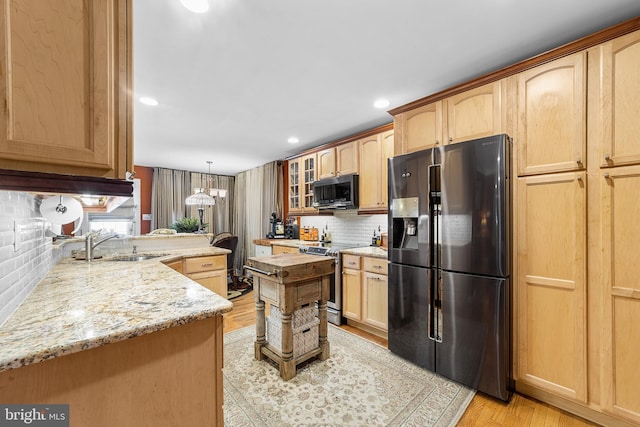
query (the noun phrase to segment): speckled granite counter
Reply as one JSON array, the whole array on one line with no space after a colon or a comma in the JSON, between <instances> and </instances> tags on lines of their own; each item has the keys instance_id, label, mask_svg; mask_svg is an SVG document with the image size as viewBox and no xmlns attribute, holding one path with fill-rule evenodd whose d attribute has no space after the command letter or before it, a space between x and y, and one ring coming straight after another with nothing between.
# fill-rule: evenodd
<instances>
[{"instance_id":1,"label":"speckled granite counter","mask_svg":"<svg viewBox=\"0 0 640 427\"><path fill-rule=\"evenodd\" d=\"M88 263L67 258L60 261L45 277L26 300L0 328L0 372L161 330L226 313L232 309L232 303L161 263L180 259L184 257L227 254L229 250L211 247L157 252L164 256L144 261L126 262L99 260Z\"/></svg>"},{"instance_id":2,"label":"speckled granite counter","mask_svg":"<svg viewBox=\"0 0 640 427\"><path fill-rule=\"evenodd\" d=\"M340 251L341 254L349 254L387 259L388 258L388 254L387 250L382 249L379 247L371 246L369 247L362 247L358 248L346 249Z\"/></svg>"}]
</instances>

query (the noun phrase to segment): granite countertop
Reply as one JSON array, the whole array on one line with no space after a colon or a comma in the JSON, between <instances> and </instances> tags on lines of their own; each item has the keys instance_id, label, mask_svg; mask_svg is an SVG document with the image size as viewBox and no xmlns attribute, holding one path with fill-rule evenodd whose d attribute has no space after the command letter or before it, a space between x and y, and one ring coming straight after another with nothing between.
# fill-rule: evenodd
<instances>
[{"instance_id":1,"label":"granite countertop","mask_svg":"<svg viewBox=\"0 0 640 427\"><path fill-rule=\"evenodd\" d=\"M120 261L96 260L90 263L64 258L43 278L29 296L0 328L0 371L8 370L188 323L231 311L234 304L163 264L186 257L227 254L229 250L213 247L160 251L152 254L163 256L143 261L127 262Z\"/></svg>"},{"instance_id":2,"label":"granite countertop","mask_svg":"<svg viewBox=\"0 0 640 427\"><path fill-rule=\"evenodd\" d=\"M297 239L257 239L253 240L253 244L264 246L270 246L274 245L292 247L298 247L302 245L311 246L317 246L321 242L315 241L309 241Z\"/></svg>"},{"instance_id":3,"label":"granite countertop","mask_svg":"<svg viewBox=\"0 0 640 427\"><path fill-rule=\"evenodd\" d=\"M376 246L370 246L368 247L364 247L348 249L344 249L339 252L342 254L349 254L362 256L366 256L370 257L388 259L388 251Z\"/></svg>"}]
</instances>

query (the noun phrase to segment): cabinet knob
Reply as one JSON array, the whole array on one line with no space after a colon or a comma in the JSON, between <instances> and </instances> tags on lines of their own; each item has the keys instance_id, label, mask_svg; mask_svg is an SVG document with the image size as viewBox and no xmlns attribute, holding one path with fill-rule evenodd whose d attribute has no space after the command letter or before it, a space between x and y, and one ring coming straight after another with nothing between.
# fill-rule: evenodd
<instances>
[{"instance_id":1,"label":"cabinet knob","mask_svg":"<svg viewBox=\"0 0 640 427\"><path fill-rule=\"evenodd\" d=\"M609 173L604 173L603 176L606 180L607 179L610 177Z\"/></svg>"},{"instance_id":2,"label":"cabinet knob","mask_svg":"<svg viewBox=\"0 0 640 427\"><path fill-rule=\"evenodd\" d=\"M611 158L610 154L604 154L604 158L606 162L607 160L607 162L611 160Z\"/></svg>"},{"instance_id":3,"label":"cabinet knob","mask_svg":"<svg viewBox=\"0 0 640 427\"><path fill-rule=\"evenodd\" d=\"M576 160L577 165L578 164L582 164L582 160L579 156Z\"/></svg>"},{"instance_id":4,"label":"cabinet knob","mask_svg":"<svg viewBox=\"0 0 640 427\"><path fill-rule=\"evenodd\" d=\"M435 141L435 145L439 145L440 143L440 142L437 138Z\"/></svg>"},{"instance_id":5,"label":"cabinet knob","mask_svg":"<svg viewBox=\"0 0 640 427\"><path fill-rule=\"evenodd\" d=\"M577 181L582 182L582 177L580 174L577 178Z\"/></svg>"},{"instance_id":6,"label":"cabinet knob","mask_svg":"<svg viewBox=\"0 0 640 427\"><path fill-rule=\"evenodd\" d=\"M448 141L451 142L453 142L453 137L449 137Z\"/></svg>"}]
</instances>

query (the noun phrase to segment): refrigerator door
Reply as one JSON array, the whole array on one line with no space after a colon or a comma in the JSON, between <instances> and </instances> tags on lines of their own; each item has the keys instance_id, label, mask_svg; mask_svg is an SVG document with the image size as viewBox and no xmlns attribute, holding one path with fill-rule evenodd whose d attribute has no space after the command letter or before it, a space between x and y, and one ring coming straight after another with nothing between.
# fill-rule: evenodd
<instances>
[{"instance_id":1,"label":"refrigerator door","mask_svg":"<svg viewBox=\"0 0 640 427\"><path fill-rule=\"evenodd\" d=\"M492 278L442 271L442 314L443 322L441 339L436 348L436 373L505 401L509 399L509 375L510 359L509 336L510 332L508 306L506 302L509 297L508 279Z\"/></svg>"},{"instance_id":2,"label":"refrigerator door","mask_svg":"<svg viewBox=\"0 0 640 427\"><path fill-rule=\"evenodd\" d=\"M431 371L435 371L435 342L429 339L428 320L430 303L429 298L429 282L431 270L426 268L402 265L391 263L389 269L388 300L388 349L403 358Z\"/></svg>"},{"instance_id":3,"label":"refrigerator door","mask_svg":"<svg viewBox=\"0 0 640 427\"><path fill-rule=\"evenodd\" d=\"M442 147L436 154L436 163L441 163L441 253L441 266L443 270L504 277L509 276L508 248L509 236L509 186L507 182L510 163L509 139L505 134Z\"/></svg>"},{"instance_id":4,"label":"refrigerator door","mask_svg":"<svg viewBox=\"0 0 640 427\"><path fill-rule=\"evenodd\" d=\"M389 208L388 223L388 246L389 260L396 263L427 267L429 266L429 237L428 182L427 174L428 166L432 164L432 150L426 150L394 157L388 160L388 203Z\"/></svg>"}]
</instances>

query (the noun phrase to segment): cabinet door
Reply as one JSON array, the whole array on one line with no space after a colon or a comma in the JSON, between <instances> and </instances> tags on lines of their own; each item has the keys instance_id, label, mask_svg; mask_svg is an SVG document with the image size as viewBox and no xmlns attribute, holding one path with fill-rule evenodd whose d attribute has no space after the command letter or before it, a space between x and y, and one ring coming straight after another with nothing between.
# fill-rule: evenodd
<instances>
[{"instance_id":1,"label":"cabinet door","mask_svg":"<svg viewBox=\"0 0 640 427\"><path fill-rule=\"evenodd\" d=\"M359 140L359 145L360 157L363 167L359 175L359 209L377 209L381 208L381 196L380 192L381 176L382 171L380 166L382 158L380 141L377 134L369 137Z\"/></svg>"},{"instance_id":2,"label":"cabinet door","mask_svg":"<svg viewBox=\"0 0 640 427\"><path fill-rule=\"evenodd\" d=\"M400 141L401 152L396 151L396 154L403 154L418 151L443 144L443 104L441 100L437 102L420 107L397 116L394 127L396 128L400 127Z\"/></svg>"},{"instance_id":3,"label":"cabinet door","mask_svg":"<svg viewBox=\"0 0 640 427\"><path fill-rule=\"evenodd\" d=\"M516 372L520 380L558 395L582 402L586 402L586 292L585 288L586 218L586 193L584 172L577 172L522 178L518 179L517 233L518 257L517 309L519 322L517 339L518 353Z\"/></svg>"},{"instance_id":4,"label":"cabinet door","mask_svg":"<svg viewBox=\"0 0 640 427\"><path fill-rule=\"evenodd\" d=\"M603 406L606 410L640 425L640 369L638 369L638 356L640 352L640 285L640 264L638 260L638 243L640 239L640 228L637 221L640 216L640 199L637 192L640 187L640 165L603 170L601 175L602 193L601 213L602 223L602 273L604 293L603 330L603 345L602 354L604 370L603 375Z\"/></svg>"},{"instance_id":5,"label":"cabinet door","mask_svg":"<svg viewBox=\"0 0 640 427\"><path fill-rule=\"evenodd\" d=\"M387 332L388 328L388 281L386 275L367 272L362 272L363 288L363 322Z\"/></svg>"},{"instance_id":6,"label":"cabinet door","mask_svg":"<svg viewBox=\"0 0 640 427\"><path fill-rule=\"evenodd\" d=\"M602 66L602 94L599 107L603 112L603 139L600 158L602 167L635 164L640 163L640 144L638 140L640 133L640 120L638 120L638 111L640 111L640 81L638 75L640 68L640 30L625 36L617 38L603 45Z\"/></svg>"},{"instance_id":7,"label":"cabinet door","mask_svg":"<svg viewBox=\"0 0 640 427\"><path fill-rule=\"evenodd\" d=\"M359 167L358 144L357 140L336 146L335 150L336 154L336 175L356 174L359 173Z\"/></svg>"},{"instance_id":8,"label":"cabinet door","mask_svg":"<svg viewBox=\"0 0 640 427\"><path fill-rule=\"evenodd\" d=\"M343 308L343 314L346 318L358 321L362 320L362 313L361 274L360 270L347 269L343 269L342 276Z\"/></svg>"},{"instance_id":9,"label":"cabinet door","mask_svg":"<svg viewBox=\"0 0 640 427\"><path fill-rule=\"evenodd\" d=\"M186 276L195 281L224 298L227 298L227 274L226 270L218 270L212 271L189 274Z\"/></svg>"},{"instance_id":10,"label":"cabinet door","mask_svg":"<svg viewBox=\"0 0 640 427\"><path fill-rule=\"evenodd\" d=\"M301 199L300 188L300 159L293 159L288 161L288 194L289 212L296 213L301 211L301 207L300 203Z\"/></svg>"},{"instance_id":11,"label":"cabinet door","mask_svg":"<svg viewBox=\"0 0 640 427\"><path fill-rule=\"evenodd\" d=\"M394 131L390 130L379 135L381 146L382 165L380 169L381 173L380 182L380 206L386 210L388 207L388 167L387 162L389 158L393 157L394 153L394 146L395 142Z\"/></svg>"},{"instance_id":12,"label":"cabinet door","mask_svg":"<svg viewBox=\"0 0 640 427\"><path fill-rule=\"evenodd\" d=\"M4 102L4 108L0 108L0 168L119 178L125 179L126 171L133 169L132 148L128 146L128 116L131 111L131 96L127 88L130 65L128 61L128 0L101 0L88 3L81 1L57 1L3 2L0 14L0 99Z\"/></svg>"},{"instance_id":13,"label":"cabinet door","mask_svg":"<svg viewBox=\"0 0 640 427\"><path fill-rule=\"evenodd\" d=\"M582 52L536 67L517 76L517 127L518 175L524 175L584 169L586 142L586 53Z\"/></svg>"},{"instance_id":14,"label":"cabinet door","mask_svg":"<svg viewBox=\"0 0 640 427\"><path fill-rule=\"evenodd\" d=\"M501 80L453 96L446 99L446 137L448 143L455 143L502 133Z\"/></svg>"},{"instance_id":15,"label":"cabinet door","mask_svg":"<svg viewBox=\"0 0 640 427\"><path fill-rule=\"evenodd\" d=\"M300 160L301 174L300 180L301 182L301 207L303 212L317 212L317 209L313 208L313 192L312 185L316 178L316 153L302 157Z\"/></svg>"},{"instance_id":16,"label":"cabinet door","mask_svg":"<svg viewBox=\"0 0 640 427\"><path fill-rule=\"evenodd\" d=\"M273 255L282 254L295 253L299 253L299 249L295 247L283 246L274 244L271 248L272 249L272 253Z\"/></svg>"},{"instance_id":17,"label":"cabinet door","mask_svg":"<svg viewBox=\"0 0 640 427\"><path fill-rule=\"evenodd\" d=\"M317 153L318 170L317 171L318 179L323 179L333 177L336 175L336 153L335 148L330 148L328 149L322 150Z\"/></svg>"}]
</instances>

